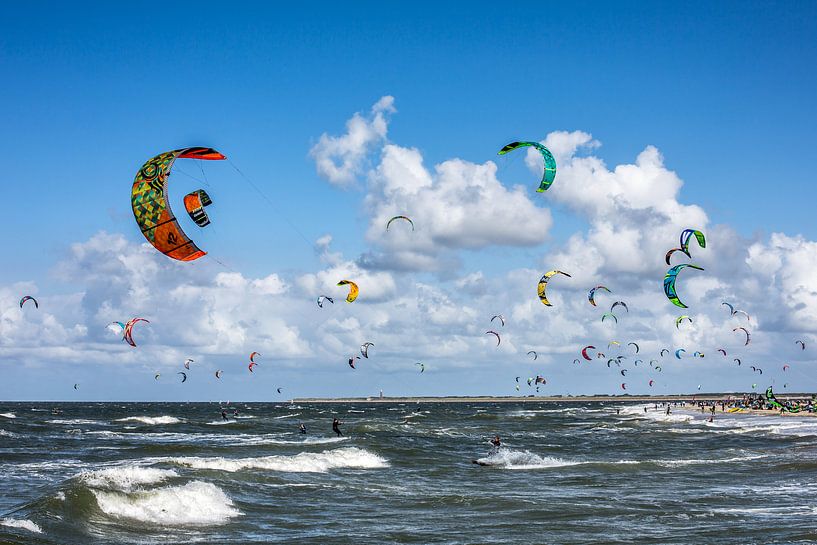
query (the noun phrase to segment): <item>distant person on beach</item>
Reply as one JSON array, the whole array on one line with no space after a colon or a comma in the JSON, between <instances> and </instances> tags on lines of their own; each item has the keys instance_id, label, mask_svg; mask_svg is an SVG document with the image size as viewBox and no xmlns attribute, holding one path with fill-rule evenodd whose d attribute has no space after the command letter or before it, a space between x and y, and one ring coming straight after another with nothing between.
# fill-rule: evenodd
<instances>
[{"instance_id":1,"label":"distant person on beach","mask_svg":"<svg viewBox=\"0 0 817 545\"><path fill-rule=\"evenodd\" d=\"M647 413L647 406L644 407L644 412Z\"/></svg>"},{"instance_id":2,"label":"distant person on beach","mask_svg":"<svg viewBox=\"0 0 817 545\"><path fill-rule=\"evenodd\" d=\"M671 411L670 405L668 403L667 406L666 415L670 415Z\"/></svg>"},{"instance_id":3,"label":"distant person on beach","mask_svg":"<svg viewBox=\"0 0 817 545\"><path fill-rule=\"evenodd\" d=\"M336 418L333 419L332 428L333 430L337 435L339 437L343 435L339 428L340 425L342 425L342 422L341 422Z\"/></svg>"}]
</instances>

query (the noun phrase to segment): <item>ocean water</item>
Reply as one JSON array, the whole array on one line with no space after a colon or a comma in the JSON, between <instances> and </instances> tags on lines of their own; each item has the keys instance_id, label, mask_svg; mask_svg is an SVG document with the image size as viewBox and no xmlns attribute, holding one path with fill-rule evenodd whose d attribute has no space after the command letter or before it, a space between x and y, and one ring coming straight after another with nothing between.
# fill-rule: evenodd
<instances>
[{"instance_id":1,"label":"ocean water","mask_svg":"<svg viewBox=\"0 0 817 545\"><path fill-rule=\"evenodd\" d=\"M676 411L669 416L644 405L536 402L515 404L235 404L243 418L222 422L218 404L130 403L59 404L5 403L0 414L0 543L50 544L169 543L259 544L264 543L331 544L398 543L432 544L559 543L696 544L817 543L817 419L802 417L780 418L718 413L710 424L701 413ZM335 437L330 424L335 415L343 421L344 438ZM506 446L491 453L487 439L499 433ZM300 421L308 427L306 437L297 432Z\"/></svg>"}]
</instances>

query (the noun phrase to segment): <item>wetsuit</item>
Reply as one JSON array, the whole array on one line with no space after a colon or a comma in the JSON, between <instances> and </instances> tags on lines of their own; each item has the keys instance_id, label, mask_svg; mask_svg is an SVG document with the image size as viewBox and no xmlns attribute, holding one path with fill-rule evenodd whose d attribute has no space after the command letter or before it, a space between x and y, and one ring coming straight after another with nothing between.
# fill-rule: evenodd
<instances>
[{"instance_id":1,"label":"wetsuit","mask_svg":"<svg viewBox=\"0 0 817 545\"><path fill-rule=\"evenodd\" d=\"M333 420L332 429L337 435L339 437L343 435L339 428L339 426L343 424L336 418L334 419Z\"/></svg>"},{"instance_id":2,"label":"wetsuit","mask_svg":"<svg viewBox=\"0 0 817 545\"><path fill-rule=\"evenodd\" d=\"M299 429L301 434L307 434L306 429L304 424L300 424Z\"/></svg>"},{"instance_id":3,"label":"wetsuit","mask_svg":"<svg viewBox=\"0 0 817 545\"><path fill-rule=\"evenodd\" d=\"M221 413L223 420L227 421L228 419L226 411L222 411Z\"/></svg>"}]
</instances>

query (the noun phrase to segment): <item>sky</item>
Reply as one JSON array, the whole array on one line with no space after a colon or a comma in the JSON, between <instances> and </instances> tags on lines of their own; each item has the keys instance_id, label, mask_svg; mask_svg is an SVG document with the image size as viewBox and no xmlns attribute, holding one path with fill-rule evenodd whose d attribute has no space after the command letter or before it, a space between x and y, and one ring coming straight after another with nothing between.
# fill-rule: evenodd
<instances>
[{"instance_id":1,"label":"sky","mask_svg":"<svg viewBox=\"0 0 817 545\"><path fill-rule=\"evenodd\" d=\"M273 400L312 396L517 394L515 377L520 377L520 394L673 393L700 391L815 390L817 223L813 221L814 131L817 119L817 6L813 2L621 3L590 2L511 6L480 2L390 5L379 3L283 5L203 3L194 5L7 6L0 27L0 139L5 154L0 216L4 229L0 275L0 399L87 400ZM189 146L210 146L226 154L228 161L177 161L167 190L182 227L209 255L192 263L178 263L158 253L140 234L130 207L130 184L141 165L160 152ZM664 256L686 227L703 230L708 245L672 259L705 268L680 272L677 291L689 309L674 307L663 294ZM544 142L557 159L557 179L547 192L537 194L542 158L530 147L497 157L500 147L515 140ZM200 229L183 213L182 196L199 187L211 194L210 226ZM138 316L151 320L134 327L135 349L105 325ZM549 308L540 302L535 288L544 271L565 270L548 284ZM349 304L337 281L347 278L360 284L360 298ZM628 303L617 324L599 321L615 300ZM346 362L367 340L375 345L351 370ZM596 284L609 287L593 308L586 294ZM579 352L589 344L606 356L586 363ZM388 217L410 215L416 228L400 222L385 230ZM536 393L524 380L539 375L548 381ZM681 359L659 356L660 349L687 349ZM252 375L246 369L251 351L263 354ZM40 307L17 305L24 294L36 296ZM750 314L731 316L723 300ZM608 367L607 358L621 354L628 357ZM317 307L321 293L336 301Z\"/></svg>"}]
</instances>

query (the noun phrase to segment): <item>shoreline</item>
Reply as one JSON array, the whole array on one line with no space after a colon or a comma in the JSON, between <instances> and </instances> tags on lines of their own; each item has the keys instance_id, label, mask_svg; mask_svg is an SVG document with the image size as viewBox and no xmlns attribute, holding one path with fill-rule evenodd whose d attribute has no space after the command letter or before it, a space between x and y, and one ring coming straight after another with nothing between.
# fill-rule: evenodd
<instances>
[{"instance_id":1,"label":"shoreline","mask_svg":"<svg viewBox=\"0 0 817 545\"><path fill-rule=\"evenodd\" d=\"M322 404L341 403L345 404L356 403L401 404L412 403L416 404L425 403L576 403L599 402L634 402L639 403L648 402L675 402L720 401L728 399L742 399L743 394L704 394L686 395L661 395L627 396L607 395L562 397L564 396L541 396L537 397L505 396L500 397L486 396L443 396L439 397L427 396L395 397L354 397L332 398L296 398L291 400L292 403L311 403ZM777 396L782 400L810 398L811 394ZM775 411L765 411L774 413Z\"/></svg>"}]
</instances>

